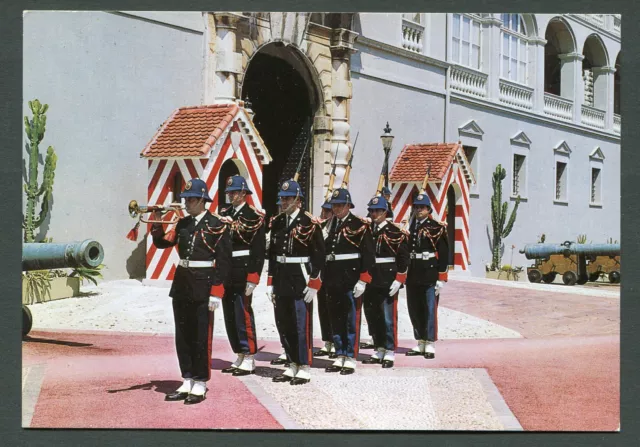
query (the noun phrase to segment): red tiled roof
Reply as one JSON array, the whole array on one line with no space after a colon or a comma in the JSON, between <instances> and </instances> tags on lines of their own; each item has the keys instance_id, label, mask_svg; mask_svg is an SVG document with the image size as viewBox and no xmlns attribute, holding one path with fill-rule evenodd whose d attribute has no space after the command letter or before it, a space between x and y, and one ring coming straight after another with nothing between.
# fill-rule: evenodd
<instances>
[{"instance_id":1,"label":"red tiled roof","mask_svg":"<svg viewBox=\"0 0 640 447\"><path fill-rule=\"evenodd\" d=\"M237 115L240 107L236 104L220 104L216 105L185 107L177 109L163 124L141 153L141 157L206 157L216 141Z\"/></svg>"},{"instance_id":2,"label":"red tiled roof","mask_svg":"<svg viewBox=\"0 0 640 447\"><path fill-rule=\"evenodd\" d=\"M430 168L429 180L433 182L440 182L449 166L453 163L456 153L460 147L459 143L431 143L427 144L411 144L404 147L394 163L389 176L391 182L398 183L423 182L428 168Z\"/></svg>"}]
</instances>

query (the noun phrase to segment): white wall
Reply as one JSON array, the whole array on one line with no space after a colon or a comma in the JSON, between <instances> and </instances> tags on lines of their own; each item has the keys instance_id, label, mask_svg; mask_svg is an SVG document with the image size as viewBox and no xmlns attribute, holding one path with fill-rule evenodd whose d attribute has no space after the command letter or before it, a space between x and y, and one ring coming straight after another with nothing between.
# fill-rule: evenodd
<instances>
[{"instance_id":1,"label":"white wall","mask_svg":"<svg viewBox=\"0 0 640 447\"><path fill-rule=\"evenodd\" d=\"M147 195L147 162L139 158L139 154L161 124L177 107L200 104L202 92L202 35L195 31L187 31L103 12L55 12L35 11L24 15L24 73L23 77L24 115L32 116L26 102L36 98L49 105L46 134L40 148L42 154L50 144L56 149L58 157L51 214L41 229L55 241L64 242L95 238L105 249L105 278L141 277L144 273L144 242L133 243L124 237L136 221L127 216L127 203L133 198L145 204ZM192 24L201 19L201 12L176 15L172 13L154 13L154 19L177 23L176 19L190 18Z\"/></svg>"}]
</instances>

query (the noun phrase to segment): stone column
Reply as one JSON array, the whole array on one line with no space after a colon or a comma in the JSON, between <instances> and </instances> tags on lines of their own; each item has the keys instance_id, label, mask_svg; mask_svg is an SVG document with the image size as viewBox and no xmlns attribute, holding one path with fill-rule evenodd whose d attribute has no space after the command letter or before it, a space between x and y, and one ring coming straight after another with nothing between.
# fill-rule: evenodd
<instances>
[{"instance_id":1,"label":"stone column","mask_svg":"<svg viewBox=\"0 0 640 447\"><path fill-rule=\"evenodd\" d=\"M214 13L216 38L215 47L215 66L214 89L214 103L222 103L235 102L236 98L236 78L237 74L241 73L241 53L236 51L236 38L237 24L241 16L231 13Z\"/></svg>"},{"instance_id":2,"label":"stone column","mask_svg":"<svg viewBox=\"0 0 640 447\"><path fill-rule=\"evenodd\" d=\"M584 88L582 76L582 61L585 57L577 52L557 55L561 61L561 96L573 100L573 122L577 124L581 124L581 112L584 96Z\"/></svg>"},{"instance_id":3,"label":"stone column","mask_svg":"<svg viewBox=\"0 0 640 447\"><path fill-rule=\"evenodd\" d=\"M534 87L533 110L538 113L543 114L544 112L544 104L545 60L545 46L547 41L541 38L536 37L530 41L534 55L533 61L534 61L533 73L531 86Z\"/></svg>"},{"instance_id":4,"label":"stone column","mask_svg":"<svg viewBox=\"0 0 640 447\"><path fill-rule=\"evenodd\" d=\"M614 74L616 70L614 67L593 67L592 71L594 75L594 107L605 111L605 129L610 130L613 128L614 90Z\"/></svg>"},{"instance_id":5,"label":"stone column","mask_svg":"<svg viewBox=\"0 0 640 447\"><path fill-rule=\"evenodd\" d=\"M487 93L489 99L499 102L499 84L501 73L501 50L502 46L501 42L502 36L501 32L502 20L497 17L493 17L486 19L485 24L487 24L489 37L488 41L489 45L487 48L486 44L483 52L488 55L489 62Z\"/></svg>"},{"instance_id":6,"label":"stone column","mask_svg":"<svg viewBox=\"0 0 640 447\"><path fill-rule=\"evenodd\" d=\"M335 188L340 187L344 176L351 148L349 141L350 132L349 115L349 101L352 96L352 85L350 75L350 57L355 51L353 44L358 34L346 29L339 28L332 31L330 48L332 61L332 116L331 158L336 160L336 167Z\"/></svg>"}]
</instances>

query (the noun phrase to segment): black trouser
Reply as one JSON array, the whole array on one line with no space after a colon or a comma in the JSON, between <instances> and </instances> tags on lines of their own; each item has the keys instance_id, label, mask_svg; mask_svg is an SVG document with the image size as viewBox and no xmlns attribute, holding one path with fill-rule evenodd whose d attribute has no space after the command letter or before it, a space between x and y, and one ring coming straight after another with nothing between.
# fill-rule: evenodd
<instances>
[{"instance_id":1,"label":"black trouser","mask_svg":"<svg viewBox=\"0 0 640 447\"><path fill-rule=\"evenodd\" d=\"M213 312L208 311L208 301L196 301L174 298L172 302L175 326L175 342L182 378L189 378L199 381L209 381L211 373L212 336L213 330Z\"/></svg>"},{"instance_id":2,"label":"black trouser","mask_svg":"<svg viewBox=\"0 0 640 447\"><path fill-rule=\"evenodd\" d=\"M329 309L328 298L324 287L321 287L317 294L318 308L318 313L320 325L322 341L326 342L333 342L333 335L331 329L331 325Z\"/></svg>"},{"instance_id":3,"label":"black trouser","mask_svg":"<svg viewBox=\"0 0 640 447\"><path fill-rule=\"evenodd\" d=\"M391 351L395 351L397 346L397 324L398 314L397 310L398 300L398 292L393 297L389 295L390 286L378 287L367 286L364 295L364 301L363 305L372 336L375 348L383 348Z\"/></svg>"},{"instance_id":4,"label":"black trouser","mask_svg":"<svg viewBox=\"0 0 640 447\"><path fill-rule=\"evenodd\" d=\"M373 339L374 335L374 330L373 326L374 326L373 320L375 319L374 315L370 312L372 312L371 306L368 306L366 299L363 294L363 306L364 316L367 323L369 336ZM367 288L368 289L372 286L368 285ZM366 290L365 293L366 296Z\"/></svg>"},{"instance_id":5,"label":"black trouser","mask_svg":"<svg viewBox=\"0 0 640 447\"><path fill-rule=\"evenodd\" d=\"M435 284L431 285L407 285L407 299L408 311L414 330L414 336L416 340L437 341L438 328L437 315L439 296L435 294Z\"/></svg>"},{"instance_id":6,"label":"black trouser","mask_svg":"<svg viewBox=\"0 0 640 447\"><path fill-rule=\"evenodd\" d=\"M257 352L256 331L254 313L251 305L252 301L252 295L248 296L244 295L244 288L234 287L225 292L222 302L222 306L227 334L233 352L237 354L249 354L253 355Z\"/></svg>"},{"instance_id":7,"label":"black trouser","mask_svg":"<svg viewBox=\"0 0 640 447\"><path fill-rule=\"evenodd\" d=\"M312 361L312 336L313 332L312 327L313 302L306 304L301 296L280 296L276 295L275 311L276 315L276 325L285 349L288 359L292 362L299 365L311 365Z\"/></svg>"},{"instance_id":8,"label":"black trouser","mask_svg":"<svg viewBox=\"0 0 640 447\"><path fill-rule=\"evenodd\" d=\"M333 339L335 347L335 352L337 356L345 356L356 359L359 352L359 344L361 324L361 318L362 296L355 298L352 290L329 290L328 294L331 319L331 325L333 332Z\"/></svg>"}]
</instances>

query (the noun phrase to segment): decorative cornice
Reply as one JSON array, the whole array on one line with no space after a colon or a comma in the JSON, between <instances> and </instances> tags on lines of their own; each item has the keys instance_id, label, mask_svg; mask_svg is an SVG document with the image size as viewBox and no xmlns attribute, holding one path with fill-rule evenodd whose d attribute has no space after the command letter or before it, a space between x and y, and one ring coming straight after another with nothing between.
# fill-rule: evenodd
<instances>
[{"instance_id":1,"label":"decorative cornice","mask_svg":"<svg viewBox=\"0 0 640 447\"><path fill-rule=\"evenodd\" d=\"M442 68L448 68L452 65L447 62L443 61L396 46L383 42L371 39L364 36L359 36L357 40L357 44L382 51L418 61L428 65L436 66Z\"/></svg>"},{"instance_id":2,"label":"decorative cornice","mask_svg":"<svg viewBox=\"0 0 640 447\"><path fill-rule=\"evenodd\" d=\"M558 58L562 60L577 61L581 61L585 58L584 55L577 53L566 53L564 54L560 54L559 53Z\"/></svg>"}]
</instances>

